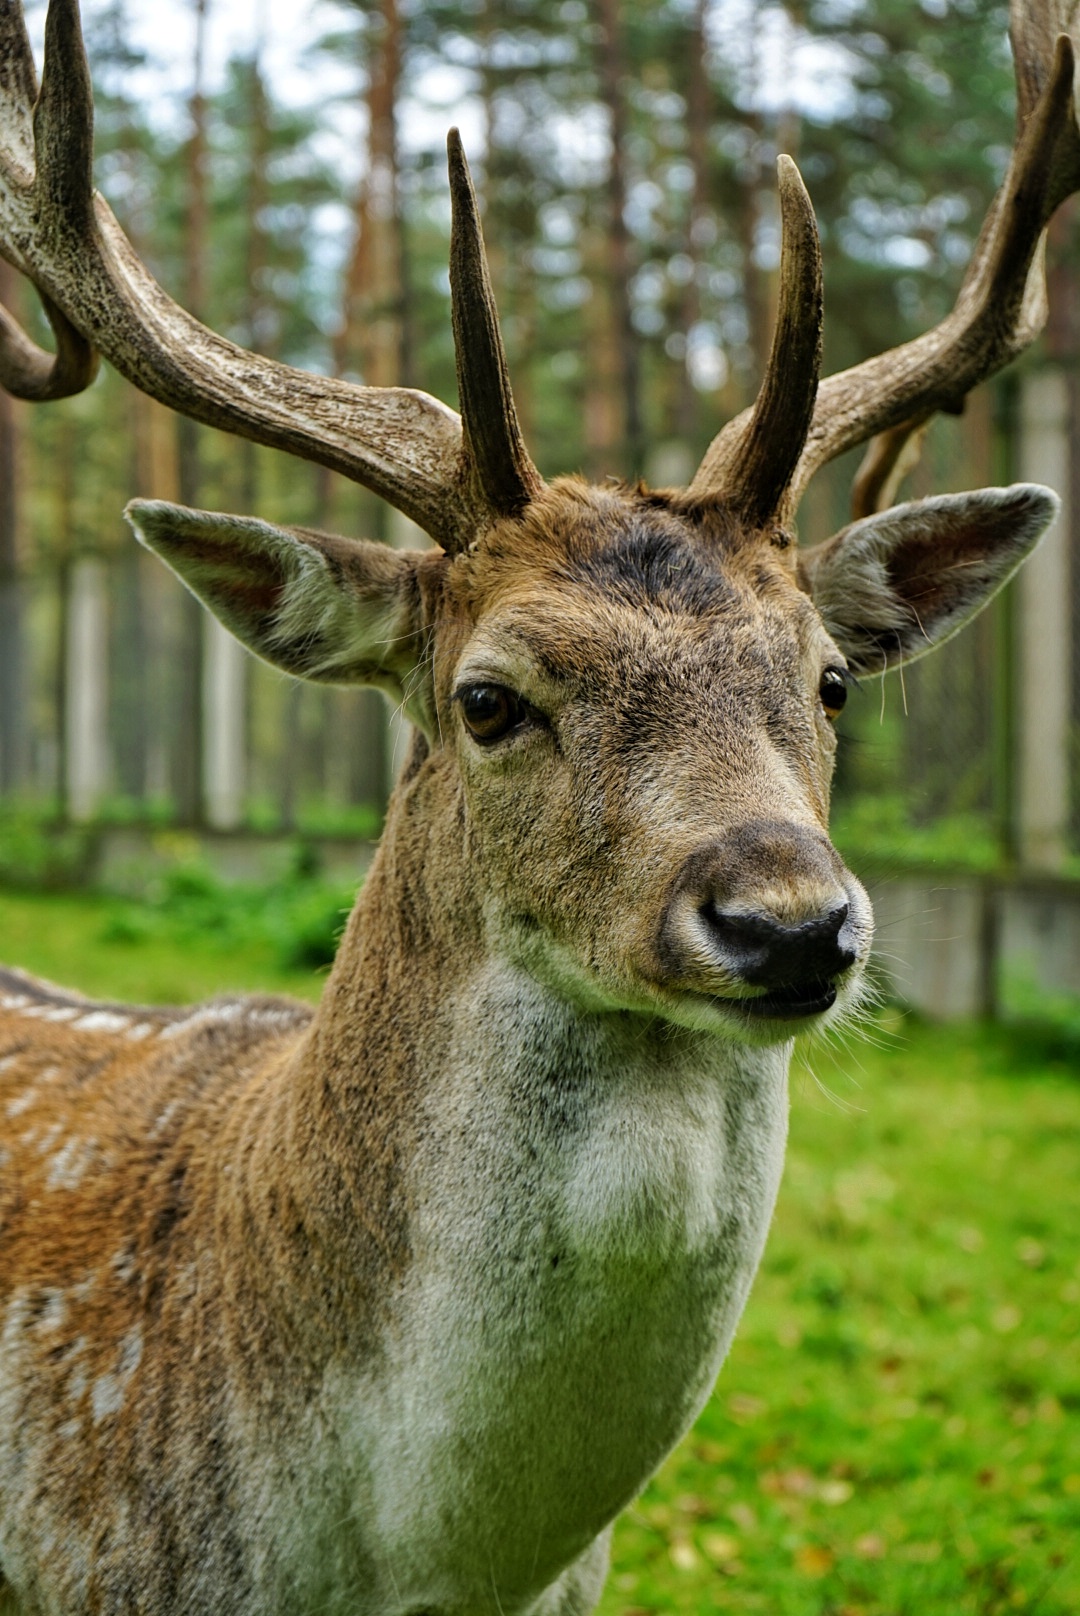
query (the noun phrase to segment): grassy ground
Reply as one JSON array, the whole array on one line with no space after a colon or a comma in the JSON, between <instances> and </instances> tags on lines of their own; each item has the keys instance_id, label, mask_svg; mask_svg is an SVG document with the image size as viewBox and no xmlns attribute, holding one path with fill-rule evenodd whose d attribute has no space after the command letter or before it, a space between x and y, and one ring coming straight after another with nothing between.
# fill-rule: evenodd
<instances>
[{"instance_id":1,"label":"grassy ground","mask_svg":"<svg viewBox=\"0 0 1080 1616\"><path fill-rule=\"evenodd\" d=\"M189 1002L236 990L283 992L310 999L318 998L327 968L297 966L295 947L283 946L283 935L294 941L285 921L277 933L264 908L246 917L240 909L251 897L244 894L233 917L221 911L220 894L172 896L162 908L80 893L59 895L0 891L0 963L14 965L91 995L149 1004ZM318 894L322 907L334 901Z\"/></svg>"},{"instance_id":2,"label":"grassy ground","mask_svg":"<svg viewBox=\"0 0 1080 1616\"><path fill-rule=\"evenodd\" d=\"M1076 1061L1035 1036L922 1028L885 1011L874 1028L874 1042L840 1055L814 1050L795 1073L791 1152L766 1260L717 1392L691 1434L619 1526L603 1614L765 1612L772 1616L988 1616L1023 1611L1045 1616L1080 1613L1080 1091ZM0 895L0 957L94 993L144 1000L186 999L239 986L317 994L322 974L285 968L271 931L242 944L231 927L161 917L141 930L128 911L99 899Z\"/></svg>"}]
</instances>

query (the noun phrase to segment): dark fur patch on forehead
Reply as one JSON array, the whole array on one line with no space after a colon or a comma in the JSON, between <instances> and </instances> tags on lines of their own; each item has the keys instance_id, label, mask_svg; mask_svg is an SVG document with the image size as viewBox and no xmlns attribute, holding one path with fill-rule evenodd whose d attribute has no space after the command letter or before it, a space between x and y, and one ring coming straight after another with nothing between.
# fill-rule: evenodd
<instances>
[{"instance_id":1,"label":"dark fur patch on forehead","mask_svg":"<svg viewBox=\"0 0 1080 1616\"><path fill-rule=\"evenodd\" d=\"M723 568L724 549L684 517L672 513L661 496L638 497L589 525L587 533L579 530L578 541L569 548L566 571L569 578L594 589L608 600L615 600L635 608L650 606L671 612L696 614L727 605L736 593Z\"/></svg>"}]
</instances>

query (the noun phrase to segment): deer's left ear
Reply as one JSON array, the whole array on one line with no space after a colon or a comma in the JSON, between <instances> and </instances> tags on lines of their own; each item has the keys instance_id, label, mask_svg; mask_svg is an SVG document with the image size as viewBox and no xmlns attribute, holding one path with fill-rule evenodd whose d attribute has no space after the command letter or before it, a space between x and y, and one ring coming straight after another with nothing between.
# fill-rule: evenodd
<instances>
[{"instance_id":1,"label":"deer's left ear","mask_svg":"<svg viewBox=\"0 0 1080 1616\"><path fill-rule=\"evenodd\" d=\"M424 654L424 586L426 574L440 563L438 553L397 552L381 544L347 540L305 530L282 528L256 519L196 511L162 502L141 500L130 503L125 513L141 542L157 553L237 638L262 658L298 678L333 684L367 683L384 688L399 702L409 696L409 717L426 728L427 712L411 710L419 700L423 707L426 682L410 679Z\"/></svg>"},{"instance_id":2,"label":"deer's left ear","mask_svg":"<svg viewBox=\"0 0 1080 1616\"><path fill-rule=\"evenodd\" d=\"M855 523L800 558L800 580L855 673L871 673L912 660L951 636L995 594L1017 569L1057 513L1060 502L1051 490L1030 483L937 497L894 507Z\"/></svg>"}]
</instances>

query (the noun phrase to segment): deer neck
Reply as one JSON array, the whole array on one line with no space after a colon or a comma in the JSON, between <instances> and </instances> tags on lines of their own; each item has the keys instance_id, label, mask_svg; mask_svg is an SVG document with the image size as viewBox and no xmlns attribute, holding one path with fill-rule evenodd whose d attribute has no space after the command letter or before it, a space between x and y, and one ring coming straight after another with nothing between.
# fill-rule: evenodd
<instances>
[{"instance_id":1,"label":"deer neck","mask_svg":"<svg viewBox=\"0 0 1080 1616\"><path fill-rule=\"evenodd\" d=\"M447 1549L471 1588L496 1577L507 1610L530 1608L528 1590L570 1562L637 1490L691 1421L710 1388L741 1311L764 1242L779 1177L786 1123L786 1049L751 1050L632 1013L583 1010L490 945L462 865L441 854L460 832L449 813L442 845L436 820L407 792L398 798L311 1030L277 1071L260 1160L253 1155L249 1194L286 1196L298 1227L278 1261L258 1270L284 1276L278 1295L291 1314L287 1336L307 1341L305 1364L328 1425L339 1432L346 1472L384 1503L372 1540L418 1606L468 1607L447 1584ZM600 1445L582 1441L584 1428L608 1433ZM445 1536L431 1537L434 1517L446 1523Z\"/></svg>"},{"instance_id":2,"label":"deer neck","mask_svg":"<svg viewBox=\"0 0 1080 1616\"><path fill-rule=\"evenodd\" d=\"M469 1198L499 1204L507 1192L535 1194L552 1226L566 1224L570 1239L612 1244L623 1262L653 1227L659 1244L647 1261L720 1238L727 1184L749 1170L756 1208L744 1240L722 1236L738 1267L755 1263L775 1192L785 1128L788 1048L750 1049L636 1013L585 1010L523 969L492 943L461 852L462 830L454 806L437 813L438 775L429 767L396 794L386 832L352 916L312 1027L281 1077L280 1120L269 1148L276 1162L291 1162L295 1198L320 1250L342 1254L365 1299L388 1296L417 1262L435 1253ZM449 1210L439 1230L421 1227L434 1198ZM599 1160L607 1177L602 1185L585 1183ZM666 1164L658 1181L649 1164L652 1158ZM276 1172L265 1158L258 1171Z\"/></svg>"}]
</instances>

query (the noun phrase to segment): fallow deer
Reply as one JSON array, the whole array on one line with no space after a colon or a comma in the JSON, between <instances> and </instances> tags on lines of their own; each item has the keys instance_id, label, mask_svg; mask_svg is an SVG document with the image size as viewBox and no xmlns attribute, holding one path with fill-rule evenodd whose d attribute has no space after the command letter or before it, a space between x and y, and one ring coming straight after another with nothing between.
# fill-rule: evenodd
<instances>
[{"instance_id":1,"label":"fallow deer","mask_svg":"<svg viewBox=\"0 0 1080 1616\"><path fill-rule=\"evenodd\" d=\"M0 242L41 293L58 342L49 356L4 316L0 376L21 398L52 399L86 386L100 353L145 392L203 421L344 471L417 520L438 546L419 554L144 501L129 509L134 528L244 643L294 676L381 685L405 706L416 733L381 842L317 1011L276 998L222 999L194 1009L136 1009L91 1001L10 970L0 980L0 1604L20 1616L306 1612L417 1616L587 1612L600 1595L611 1522L693 1420L724 1358L762 1250L782 1164L792 1038L858 1006L871 938L870 904L826 834L834 726L850 675L892 667L952 633L1009 577L1054 513L1054 495L1027 484L879 509L912 432L1024 348L1045 318L1039 239L1051 212L1080 180L1080 139L1072 106L1074 4L1013 5L1020 97L1018 146L953 311L935 331L818 385L822 277L813 213L793 163L779 160L783 247L778 328L757 404L719 433L688 489L669 492L541 479L518 432L465 157L450 135L452 302L462 416L420 393L308 376L239 349L195 322L150 279L91 183L91 95L75 0L50 0L41 93L17 0L0 0ZM807 554L792 542L795 503L816 468L870 437L853 526Z\"/></svg>"}]
</instances>

